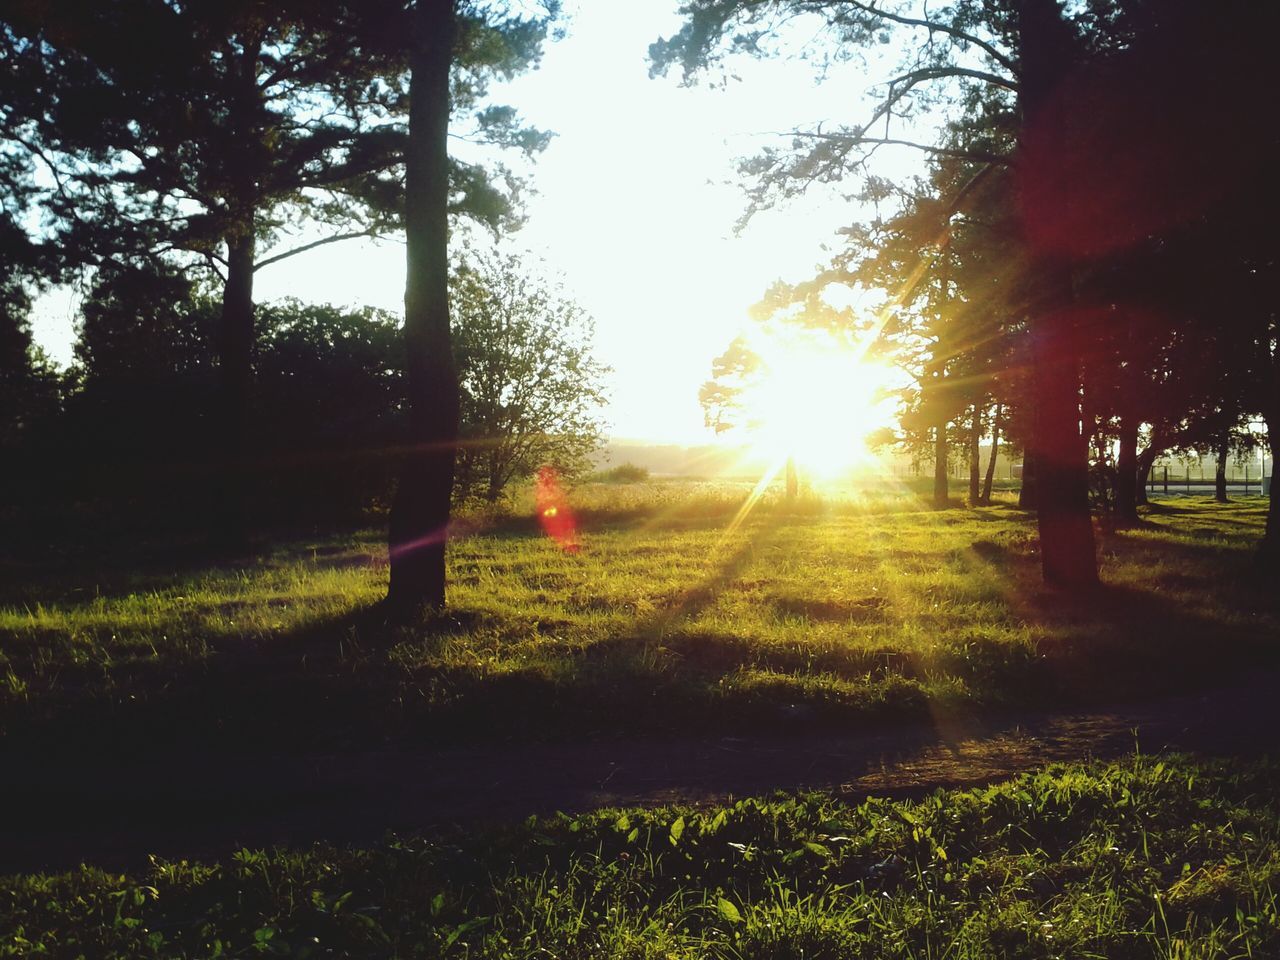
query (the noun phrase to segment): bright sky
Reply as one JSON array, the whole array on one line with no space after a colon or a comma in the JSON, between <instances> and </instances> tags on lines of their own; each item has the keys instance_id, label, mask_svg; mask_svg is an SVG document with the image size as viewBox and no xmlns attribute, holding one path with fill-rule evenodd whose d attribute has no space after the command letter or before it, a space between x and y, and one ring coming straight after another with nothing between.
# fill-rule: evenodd
<instances>
[{"instance_id":1,"label":"bright sky","mask_svg":"<svg viewBox=\"0 0 1280 960\"><path fill-rule=\"evenodd\" d=\"M740 237L731 229L747 203L735 180L734 160L778 140L777 133L825 120L857 121L862 94L871 81L866 68L849 64L816 83L813 66L797 60L743 61L726 89L679 87L678 77L649 79L646 53L649 43L678 29L677 0L579 0L567 4L569 37L548 47L540 69L494 91L494 102L514 104L529 122L558 135L530 172L538 194L527 204L529 222L510 242L541 257L597 323L596 356L612 368L608 417L612 436L671 443L709 442L696 394L714 358L746 324L746 310L775 279L804 280L827 258L822 244L837 242L833 231L860 216L842 200L819 193L757 218ZM256 300L284 297L401 309L404 279L403 245L347 243L330 246L265 269L256 277ZM75 300L67 295L48 298L37 308L36 337L58 360L69 360ZM876 80L888 75L890 62L872 66Z\"/></svg>"}]
</instances>

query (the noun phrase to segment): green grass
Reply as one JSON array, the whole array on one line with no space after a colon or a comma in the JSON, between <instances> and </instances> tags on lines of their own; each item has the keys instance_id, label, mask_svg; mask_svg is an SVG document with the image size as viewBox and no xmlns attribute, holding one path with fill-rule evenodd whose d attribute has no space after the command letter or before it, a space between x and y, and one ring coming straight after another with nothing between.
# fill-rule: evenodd
<instances>
[{"instance_id":1,"label":"green grass","mask_svg":"<svg viewBox=\"0 0 1280 960\"><path fill-rule=\"evenodd\" d=\"M744 800L725 807L611 811L528 821L519 826L396 838L362 849L243 850L220 863L159 862L134 875L86 868L66 874L0 877L0 956L184 957L739 958L1158 958L1275 957L1280 953L1280 771L1274 766L1227 767L1178 758L1133 758L1116 764L1057 767L987 788L937 793L917 802L871 800L855 805L826 794Z\"/></svg>"},{"instance_id":2,"label":"green grass","mask_svg":"<svg viewBox=\"0 0 1280 960\"><path fill-rule=\"evenodd\" d=\"M1262 530L1266 502L1254 498L1224 506L1186 498L1155 509L1138 528L1107 533L1100 542L1104 590L1081 601L1046 593L1039 583L1034 519L1005 502L983 509L928 510L913 496L810 497L789 508L770 498L727 533L746 492L741 484L588 485L576 494L582 550L565 553L527 516L472 524L473 532L455 539L450 550L451 610L447 617L418 629L388 628L377 607L386 585L385 549L376 533L286 546L234 568L95 570L92 574L8 578L0 598L0 720L9 746L44 743L203 742L239 749L358 744L388 737L409 740L578 736L627 732L683 734L812 725L838 728L960 710L1147 694L1276 657L1280 618L1276 598L1248 580L1249 559Z\"/></svg>"}]
</instances>

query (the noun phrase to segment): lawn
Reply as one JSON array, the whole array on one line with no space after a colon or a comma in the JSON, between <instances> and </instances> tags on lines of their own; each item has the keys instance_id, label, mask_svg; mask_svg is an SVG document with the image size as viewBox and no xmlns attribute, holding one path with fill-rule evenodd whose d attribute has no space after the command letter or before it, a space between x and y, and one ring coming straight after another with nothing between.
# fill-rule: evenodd
<instances>
[{"instance_id":1,"label":"lawn","mask_svg":"<svg viewBox=\"0 0 1280 960\"><path fill-rule=\"evenodd\" d=\"M1273 957L1280 953L1280 771L1275 766L1206 764L1186 758L1134 757L1117 764L1055 767L988 788L935 793L917 803L871 799L855 805L830 794L751 799L717 807L598 811L576 817L533 818L517 826L397 837L363 848L306 847L290 851L243 850L219 862L157 861L133 874L108 873L88 867L65 874L0 877L0 955L104 958L256 956L666 958L1154 958Z\"/></svg>"},{"instance_id":2,"label":"lawn","mask_svg":"<svg viewBox=\"0 0 1280 960\"><path fill-rule=\"evenodd\" d=\"M386 585L385 550L378 532L285 544L229 567L136 558L84 575L14 565L0 595L0 721L7 750L140 750L178 740L186 747L236 751L357 747L374 741L446 742L857 727L925 717L940 710L975 711L1148 695L1277 659L1280 604L1248 578L1250 555L1261 533L1266 502L1255 497L1221 506L1201 498L1172 499L1151 509L1141 526L1100 535L1103 589L1083 599L1055 595L1039 585L1034 518L1007 501L980 509L929 510L913 495L809 497L790 507L769 495L740 522L734 522L748 490L743 486L654 484L585 486L575 494L581 549L569 553L541 533L531 515L468 519L450 549L450 614L415 630L389 627L377 607Z\"/></svg>"}]
</instances>

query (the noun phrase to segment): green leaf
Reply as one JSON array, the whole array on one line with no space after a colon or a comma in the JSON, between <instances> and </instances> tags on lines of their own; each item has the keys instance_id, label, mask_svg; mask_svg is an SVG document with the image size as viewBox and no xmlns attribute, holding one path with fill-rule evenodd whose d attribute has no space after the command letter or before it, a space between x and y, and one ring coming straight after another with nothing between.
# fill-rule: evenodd
<instances>
[{"instance_id":1,"label":"green leaf","mask_svg":"<svg viewBox=\"0 0 1280 960\"><path fill-rule=\"evenodd\" d=\"M717 910L720 917L724 920L731 923L741 923L743 919L739 910L732 902L720 896L717 900Z\"/></svg>"},{"instance_id":2,"label":"green leaf","mask_svg":"<svg viewBox=\"0 0 1280 960\"><path fill-rule=\"evenodd\" d=\"M671 825L669 835L670 842L673 846L677 844L683 834L685 827L685 821L683 816L679 816Z\"/></svg>"},{"instance_id":3,"label":"green leaf","mask_svg":"<svg viewBox=\"0 0 1280 960\"><path fill-rule=\"evenodd\" d=\"M828 858L832 856L832 851L824 845L813 841L804 841L803 845L805 849L821 857Z\"/></svg>"},{"instance_id":4,"label":"green leaf","mask_svg":"<svg viewBox=\"0 0 1280 960\"><path fill-rule=\"evenodd\" d=\"M474 929L488 922L489 918L487 917L477 917L467 921L452 930L446 938L445 945L447 947L451 946L462 936Z\"/></svg>"}]
</instances>

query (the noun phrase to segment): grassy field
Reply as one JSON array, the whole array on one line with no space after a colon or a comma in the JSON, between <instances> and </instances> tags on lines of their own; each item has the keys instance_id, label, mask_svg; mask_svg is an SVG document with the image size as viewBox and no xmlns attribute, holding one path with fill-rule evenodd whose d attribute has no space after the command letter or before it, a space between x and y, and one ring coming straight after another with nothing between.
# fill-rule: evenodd
<instances>
[{"instance_id":1,"label":"grassy field","mask_svg":"<svg viewBox=\"0 0 1280 960\"><path fill-rule=\"evenodd\" d=\"M1153 508L1141 525L1100 536L1103 589L1081 601L1046 593L1039 583L1034 519L1005 501L984 509L927 510L913 495L807 498L790 508L769 497L736 526L745 486L653 484L587 487L575 493L582 549L566 553L527 516L468 520L450 548L451 613L423 629L388 628L377 607L386 583L385 549L377 532L292 544L230 567L130 561L80 574L12 565L0 594L0 723L8 749L161 747L168 741L232 750L359 746L368 742L579 737L629 733L688 735L735 730L844 728L962 710L1146 695L1277 657L1280 611L1275 596L1250 584L1248 562L1261 530L1266 502L1255 498L1223 506L1188 497Z\"/></svg>"},{"instance_id":2,"label":"grassy field","mask_svg":"<svg viewBox=\"0 0 1280 960\"><path fill-rule=\"evenodd\" d=\"M1080 598L1058 595L1040 585L1033 519L1006 500L988 508L929 510L912 491L762 501L744 517L742 484L587 485L574 493L579 549L567 551L542 533L528 503L509 516L464 516L450 550L450 613L413 629L387 625L378 603L386 588L385 548L377 531L286 543L235 563L212 564L137 545L114 562L9 558L0 596L0 754L13 785L56 763L65 781L94 770L78 804L129 782L145 822L148 785L176 757L203 770L269 769L281 753L369 751L389 742L451 744L881 729L902 721L1147 697L1280 661L1280 599L1248 575L1266 501L1175 498L1155 505L1137 527L1098 530L1103 588ZM0 876L0 956L179 957L253 956L626 957L1280 957L1280 771L1274 766L1135 756L1120 763L1055 767L993 787L855 804L830 793L750 799L722 807L607 810L509 825L448 829L349 848L320 845L212 856L208 863L153 860L150 869ZM202 825L193 820L180 848L188 856ZM72 806L39 829L61 831Z\"/></svg>"},{"instance_id":3,"label":"grassy field","mask_svg":"<svg viewBox=\"0 0 1280 960\"><path fill-rule=\"evenodd\" d=\"M725 807L596 812L527 822L504 829L386 840L370 848L311 847L290 852L244 850L220 863L160 862L133 876L85 868L67 874L0 877L0 956L184 957L255 956L666 958L1151 958L1274 957L1280 954L1280 772L1274 766L1224 767L1184 759L1135 757L1120 764L1058 767L987 788L935 794L917 803L869 800L856 806L823 794L741 801Z\"/></svg>"}]
</instances>

